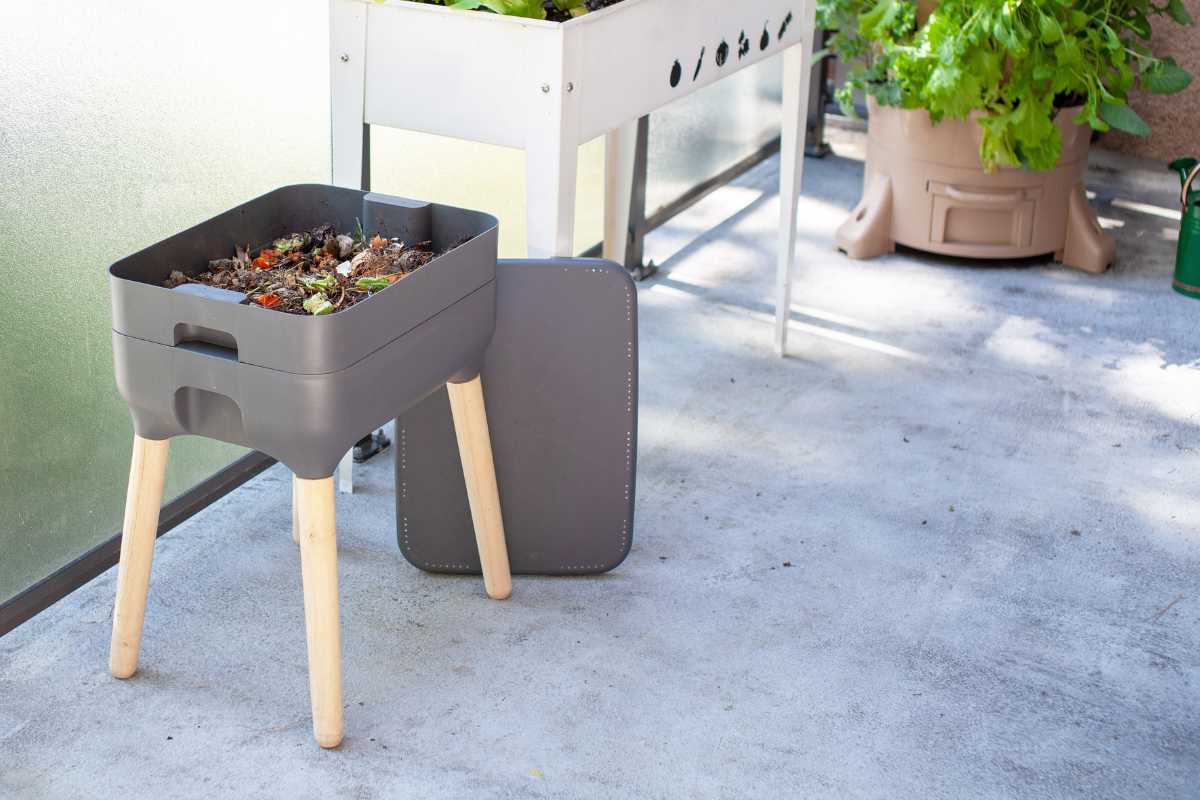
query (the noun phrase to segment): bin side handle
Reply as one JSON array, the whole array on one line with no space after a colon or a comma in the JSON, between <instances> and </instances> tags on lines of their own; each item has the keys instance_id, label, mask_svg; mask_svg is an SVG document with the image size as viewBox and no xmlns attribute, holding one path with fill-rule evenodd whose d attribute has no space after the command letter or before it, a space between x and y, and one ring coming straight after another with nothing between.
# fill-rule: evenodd
<instances>
[{"instance_id":1,"label":"bin side handle","mask_svg":"<svg viewBox=\"0 0 1200 800\"><path fill-rule=\"evenodd\" d=\"M206 355L237 361L239 356L236 338L229 332L190 323L177 323L174 328L173 337L175 347Z\"/></svg>"},{"instance_id":2,"label":"bin side handle","mask_svg":"<svg viewBox=\"0 0 1200 800\"><path fill-rule=\"evenodd\" d=\"M218 358L234 361L238 361L238 351L236 347L232 348L219 345L203 341L184 341L175 346L179 349L185 350L208 356Z\"/></svg>"}]
</instances>

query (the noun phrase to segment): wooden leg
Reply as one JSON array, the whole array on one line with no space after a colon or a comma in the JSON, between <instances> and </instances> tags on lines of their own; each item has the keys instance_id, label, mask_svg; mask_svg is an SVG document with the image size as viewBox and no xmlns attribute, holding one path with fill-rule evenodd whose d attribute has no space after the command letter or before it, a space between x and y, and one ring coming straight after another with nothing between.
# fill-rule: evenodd
<instances>
[{"instance_id":1,"label":"wooden leg","mask_svg":"<svg viewBox=\"0 0 1200 800\"><path fill-rule=\"evenodd\" d=\"M453 418L480 558L486 591L490 598L501 600L511 596L512 584L482 387L480 376L476 376L472 381L460 384L447 384Z\"/></svg>"},{"instance_id":2,"label":"wooden leg","mask_svg":"<svg viewBox=\"0 0 1200 800\"><path fill-rule=\"evenodd\" d=\"M131 677L137 670L143 624L163 490L170 440L148 440L135 435L134 440L122 534L110 654L110 670L113 676L123 679Z\"/></svg>"},{"instance_id":3,"label":"wooden leg","mask_svg":"<svg viewBox=\"0 0 1200 800\"><path fill-rule=\"evenodd\" d=\"M786 356L788 325L790 315L792 280L792 267L795 251L798 203L802 180L809 90L812 69L814 5L808 3L801 29L801 42L785 51L783 58L783 110L780 169L780 197L781 213L776 292L776 317L775 345L778 356Z\"/></svg>"},{"instance_id":4,"label":"wooden leg","mask_svg":"<svg viewBox=\"0 0 1200 800\"><path fill-rule=\"evenodd\" d=\"M292 521L293 525L292 536L294 543L299 544L300 540L299 499L298 501L299 487L299 478L293 474L292 487Z\"/></svg>"},{"instance_id":5,"label":"wooden leg","mask_svg":"<svg viewBox=\"0 0 1200 800\"><path fill-rule=\"evenodd\" d=\"M324 748L335 748L342 742L343 732L342 684L335 517L334 480L330 477L316 480L295 479L299 512L301 557L311 700L314 734L319 745Z\"/></svg>"}]
</instances>

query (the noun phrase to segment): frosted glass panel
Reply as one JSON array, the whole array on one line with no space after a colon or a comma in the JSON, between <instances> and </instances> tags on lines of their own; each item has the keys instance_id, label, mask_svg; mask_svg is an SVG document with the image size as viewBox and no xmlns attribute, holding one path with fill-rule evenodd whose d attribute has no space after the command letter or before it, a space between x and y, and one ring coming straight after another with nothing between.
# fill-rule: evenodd
<instances>
[{"instance_id":1,"label":"frosted glass panel","mask_svg":"<svg viewBox=\"0 0 1200 800\"><path fill-rule=\"evenodd\" d=\"M500 221L499 253L502 258L525 257L525 156L519 150L376 126L372 126L372 188L378 191L478 209L495 215ZM575 249L578 253L602 239L603 232L604 141L602 137L579 147L575 236Z\"/></svg>"},{"instance_id":2,"label":"frosted glass panel","mask_svg":"<svg viewBox=\"0 0 1200 800\"><path fill-rule=\"evenodd\" d=\"M727 169L779 135L781 114L781 56L775 56L667 106L652 115L650 127L646 213L653 214L655 210L674 200L697 184Z\"/></svg>"},{"instance_id":3,"label":"frosted glass panel","mask_svg":"<svg viewBox=\"0 0 1200 800\"><path fill-rule=\"evenodd\" d=\"M0 1L0 226L0 361L5 367L0 396L0 602L119 530L132 434L128 414L115 389L112 375L109 298L105 270L107 263L230 206L282 184L325 179L329 168L326 56L327 6L324 0L176 3L125 0L117 2ZM167 496L181 492L241 454L239 449L185 437L173 444Z\"/></svg>"},{"instance_id":4,"label":"frosted glass panel","mask_svg":"<svg viewBox=\"0 0 1200 800\"><path fill-rule=\"evenodd\" d=\"M210 0L196 3L0 0L0 297L4 312L0 328L0 410L0 603L118 530L130 453L131 423L113 384L106 266L118 258L258 194L289 183L328 180L329 144L326 0ZM657 113L652 124L648 207L651 211L751 152L778 132L778 60L774 58ZM501 254L524 254L524 155L518 151L378 128L373 131L373 189L487 210L501 218ZM599 139L580 148L576 250L600 241L602 228L603 144ZM185 437L173 444L167 494L172 497L239 456L239 449ZM248 525L262 509L247 509Z\"/></svg>"}]
</instances>

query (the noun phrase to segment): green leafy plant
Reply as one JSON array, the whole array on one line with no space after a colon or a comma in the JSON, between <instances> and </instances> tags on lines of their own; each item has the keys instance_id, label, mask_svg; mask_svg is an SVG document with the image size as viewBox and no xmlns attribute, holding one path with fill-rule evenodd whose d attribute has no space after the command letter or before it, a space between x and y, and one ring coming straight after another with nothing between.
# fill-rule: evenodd
<instances>
[{"instance_id":1,"label":"green leafy plant","mask_svg":"<svg viewBox=\"0 0 1200 800\"><path fill-rule=\"evenodd\" d=\"M541 0L414 0L421 2L465 10L477 10L484 9L498 14L537 19L547 19L546 3ZM553 0L552 5L558 11L575 15L586 13L585 0Z\"/></svg>"},{"instance_id":2,"label":"green leafy plant","mask_svg":"<svg viewBox=\"0 0 1200 800\"><path fill-rule=\"evenodd\" d=\"M1160 5L1150 0L942 0L922 24L918 24L916 4L910 0L817 0L818 26L833 31L827 49L850 65L846 82L837 91L837 101L852 115L854 91L862 91L883 105L926 109L935 123L946 117L963 119L975 112L983 133L980 156L985 167L1020 166L1036 170L1052 169L1058 162L1063 141L1053 118L1061 107L1083 106L1073 121L1103 131L1113 128L1142 136L1150 131L1146 123L1128 104L1128 92L1136 86L1163 95L1186 89L1193 77L1170 57L1157 57L1150 48L1152 16L1165 16L1184 26L1194 22L1180 0L1168 0Z\"/></svg>"}]
</instances>

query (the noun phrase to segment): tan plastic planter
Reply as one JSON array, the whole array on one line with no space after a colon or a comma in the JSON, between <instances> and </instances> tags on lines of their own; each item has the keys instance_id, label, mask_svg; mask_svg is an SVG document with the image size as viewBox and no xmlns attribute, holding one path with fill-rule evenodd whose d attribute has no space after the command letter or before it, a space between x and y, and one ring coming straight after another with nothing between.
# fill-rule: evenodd
<instances>
[{"instance_id":1,"label":"tan plastic planter","mask_svg":"<svg viewBox=\"0 0 1200 800\"><path fill-rule=\"evenodd\" d=\"M863 197L836 233L836 247L854 258L868 258L894 251L896 244L942 254L975 258L1007 259L1050 254L1065 265L1093 272L1102 272L1114 261L1115 241L1102 231L1084 193L1082 179L1086 169L1091 128L1070 123L1078 108L1061 110L1056 121L1064 137L1060 166L1046 173L1006 167L986 174L979 161L980 128L973 121L947 120L933 126L926 111L883 107L869 99L870 122Z\"/></svg>"}]
</instances>

